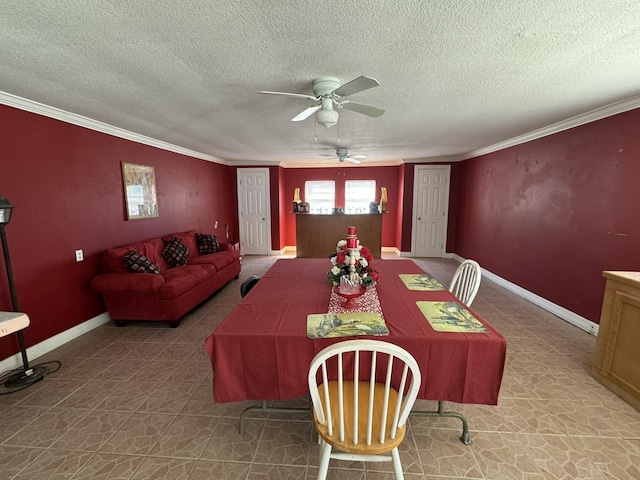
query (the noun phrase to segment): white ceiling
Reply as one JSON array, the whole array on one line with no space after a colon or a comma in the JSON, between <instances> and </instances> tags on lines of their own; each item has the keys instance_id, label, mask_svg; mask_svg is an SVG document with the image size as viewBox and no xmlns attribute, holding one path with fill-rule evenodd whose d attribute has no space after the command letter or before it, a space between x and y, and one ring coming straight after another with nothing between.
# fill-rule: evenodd
<instances>
[{"instance_id":1,"label":"white ceiling","mask_svg":"<svg viewBox=\"0 0 640 480\"><path fill-rule=\"evenodd\" d=\"M640 1L636 0L261 0L118 1L96 0L3 0L0 9L0 103L18 105L35 102L71 114L69 118L85 118L161 142L231 165L274 163L286 166L336 165L337 160L319 155L333 153L337 145L349 148L350 154L367 154L366 166L421 159L459 158L599 108L626 101L627 109L640 106ZM330 128L315 125L313 116L302 122L289 121L312 103L300 98L256 94L260 89L310 94L314 78L333 75L345 83L361 75L377 78L381 86L354 95L351 100L384 109L387 113L376 119L341 109L339 124Z\"/></svg>"}]
</instances>

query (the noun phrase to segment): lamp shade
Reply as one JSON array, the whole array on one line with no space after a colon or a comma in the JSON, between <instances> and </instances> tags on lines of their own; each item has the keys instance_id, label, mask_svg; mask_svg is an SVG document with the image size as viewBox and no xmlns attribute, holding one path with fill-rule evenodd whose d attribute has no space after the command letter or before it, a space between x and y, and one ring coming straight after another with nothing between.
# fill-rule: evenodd
<instances>
[{"instance_id":1,"label":"lamp shade","mask_svg":"<svg viewBox=\"0 0 640 480\"><path fill-rule=\"evenodd\" d=\"M334 110L329 110L321 109L316 112L315 117L317 122L326 127L332 126L336 124L338 120L338 113Z\"/></svg>"},{"instance_id":2,"label":"lamp shade","mask_svg":"<svg viewBox=\"0 0 640 480\"><path fill-rule=\"evenodd\" d=\"M0 225L4 225L9 223L11 218L13 207L14 206L10 204L9 200L1 196L0 197Z\"/></svg>"}]
</instances>

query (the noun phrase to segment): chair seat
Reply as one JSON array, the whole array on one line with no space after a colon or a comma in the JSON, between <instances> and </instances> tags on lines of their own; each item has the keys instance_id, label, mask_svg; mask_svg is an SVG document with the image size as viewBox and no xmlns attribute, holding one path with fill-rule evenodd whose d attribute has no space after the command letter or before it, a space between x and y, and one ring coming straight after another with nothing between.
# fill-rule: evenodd
<instances>
[{"instance_id":1,"label":"chair seat","mask_svg":"<svg viewBox=\"0 0 640 480\"><path fill-rule=\"evenodd\" d=\"M322 439L337 449L346 453L370 455L388 453L399 445L405 436L406 424L398 428L394 439L390 438L389 434L392 429L394 411L392 407L397 402L398 392L392 388L389 393L389 408L386 417L386 425L384 442L380 442L379 432L381 427L384 402L385 385L381 383L374 383L374 400L371 444L367 445L367 432L369 404L369 382L358 382L359 393L358 398L358 443L353 443L354 433L353 419L354 415L354 382L343 382L345 429L345 440L339 440L339 417L338 382L332 380L329 384L331 409L334 428L334 435L329 435L327 421L323 424L319 422L314 412L314 420L317 431ZM318 390L323 391L324 386L320 385ZM324 408L324 398L320 397Z\"/></svg>"}]
</instances>

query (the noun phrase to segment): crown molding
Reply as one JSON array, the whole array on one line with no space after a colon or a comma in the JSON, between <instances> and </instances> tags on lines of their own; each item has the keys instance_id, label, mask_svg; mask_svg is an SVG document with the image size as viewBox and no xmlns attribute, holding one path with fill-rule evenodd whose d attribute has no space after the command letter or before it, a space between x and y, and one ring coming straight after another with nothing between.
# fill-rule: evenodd
<instances>
[{"instance_id":1,"label":"crown molding","mask_svg":"<svg viewBox=\"0 0 640 480\"><path fill-rule=\"evenodd\" d=\"M220 164L229 165L227 161L216 157L158 140L117 127L76 114L7 93L0 91L0 103L12 107L22 110L27 111L96 131L168 151Z\"/></svg>"},{"instance_id":2,"label":"crown molding","mask_svg":"<svg viewBox=\"0 0 640 480\"><path fill-rule=\"evenodd\" d=\"M463 159L458 153L453 155L449 155L430 157L403 159L403 163L410 164L438 163L448 163L457 162Z\"/></svg>"},{"instance_id":3,"label":"crown molding","mask_svg":"<svg viewBox=\"0 0 640 480\"><path fill-rule=\"evenodd\" d=\"M602 107L593 110L570 118L525 134L493 145L469 152L460 156L460 160L464 160L491 153L557 133L572 128L589 123L640 107L640 95Z\"/></svg>"}]
</instances>

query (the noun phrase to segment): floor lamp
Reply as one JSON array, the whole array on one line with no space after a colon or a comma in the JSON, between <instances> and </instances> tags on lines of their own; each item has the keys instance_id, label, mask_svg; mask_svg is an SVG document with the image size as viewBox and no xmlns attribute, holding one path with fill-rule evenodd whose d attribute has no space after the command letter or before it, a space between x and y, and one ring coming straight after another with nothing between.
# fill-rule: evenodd
<instances>
[{"instance_id":1,"label":"floor lamp","mask_svg":"<svg viewBox=\"0 0 640 480\"><path fill-rule=\"evenodd\" d=\"M47 367L43 366L30 367L28 362L25 343L24 339L23 330L18 330L16 333L18 337L23 363L23 370L10 376L2 382L6 388L21 389L29 386L43 379L49 371ZM10 221L13 208L14 208L6 198L0 196L0 235L4 257L5 264L11 296L13 311L19 312L18 302L13 275L8 247L6 238L5 227Z\"/></svg>"}]
</instances>

